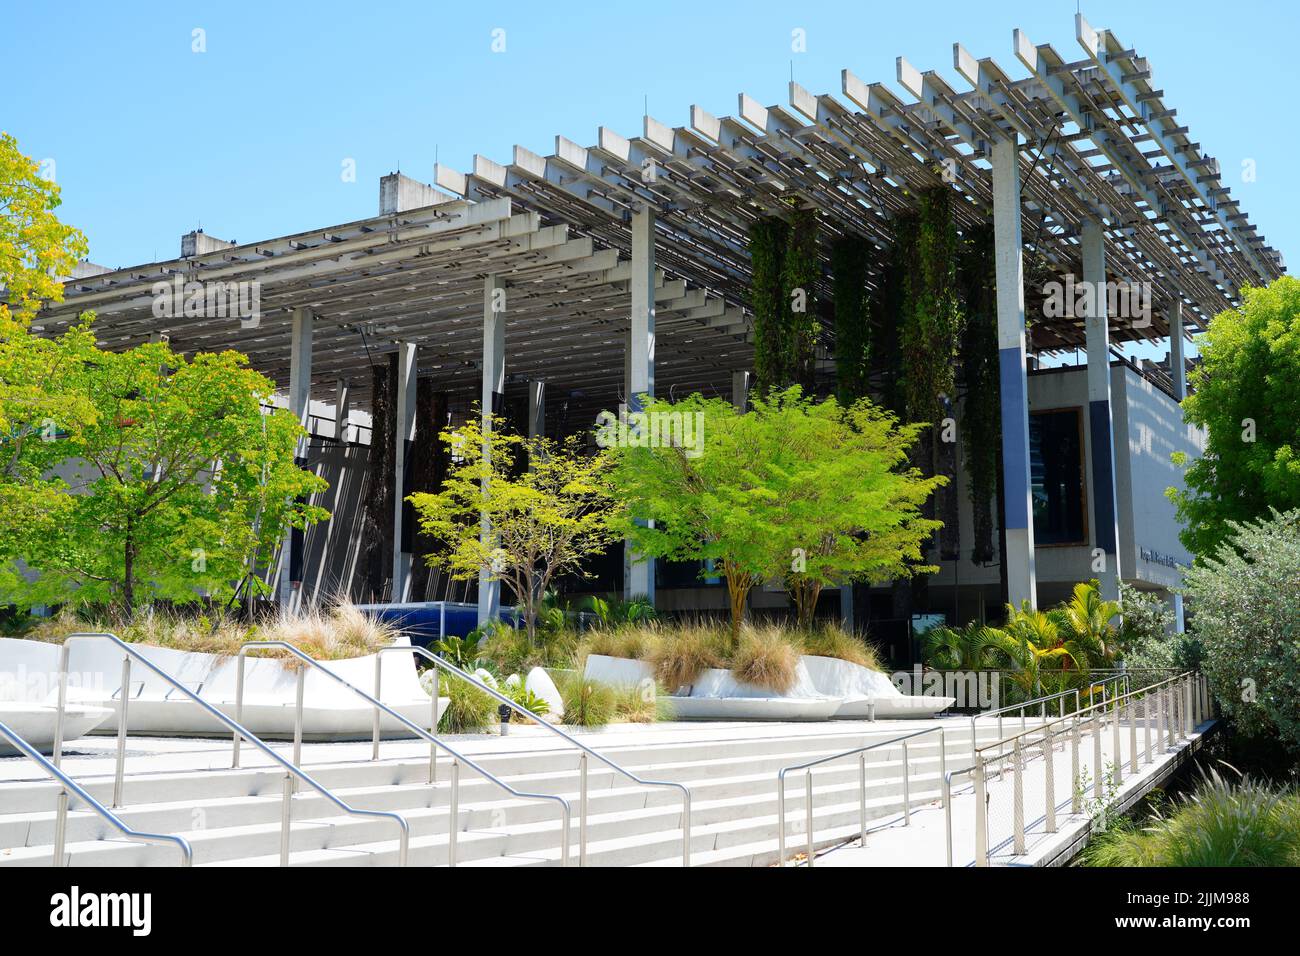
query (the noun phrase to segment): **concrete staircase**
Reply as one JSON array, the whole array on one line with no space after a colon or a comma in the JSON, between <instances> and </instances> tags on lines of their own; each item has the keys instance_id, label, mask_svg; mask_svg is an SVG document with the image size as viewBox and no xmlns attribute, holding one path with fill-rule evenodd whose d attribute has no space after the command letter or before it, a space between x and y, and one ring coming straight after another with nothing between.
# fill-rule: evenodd
<instances>
[{"instance_id":1,"label":"concrete staircase","mask_svg":"<svg viewBox=\"0 0 1300 956\"><path fill-rule=\"evenodd\" d=\"M683 782L693 791L692 864L757 866L774 863L777 853L776 775L780 768L899 735L907 730L896 724L880 729L783 734L779 725L764 734L722 739L703 726L681 733L675 742L596 745L600 752L644 777ZM120 818L138 830L182 835L193 844L195 866L276 866L279 858L283 774L267 768L129 774ZM588 866L673 866L681 864L681 796L675 789L641 787L593 760L589 769ZM410 865L447 865L450 784L447 758L440 758L439 782L432 788L426 782L427 760L410 759L307 765L308 772L352 807L400 812L410 823ZM561 821L555 802L520 800L464 767L459 795L457 858L462 866L545 866L559 864ZM291 866L395 865L397 858L395 828L390 821L345 815L314 791L300 789L293 802ZM47 780L0 783L0 866L49 865L53 846L56 784ZM473 755L484 767L518 789L566 796L573 808L571 864L577 864L579 816L577 752L560 747L507 750L507 740L497 750ZM91 811L77 810L74 802L65 843L70 864L84 866L176 865L175 849L129 842ZM858 761L850 758L819 769L814 778L814 819L818 846L839 842L858 833ZM902 746L890 744L868 754L867 814L874 820L898 814L902 808ZM938 736L932 735L910 742L912 807L936 800L940 789ZM792 853L804 848L804 776L797 774L787 783L787 840ZM948 737L948 769L964 766L969 753L968 724L956 722ZM91 794L107 803L111 797L110 777L78 778ZM982 732L982 740L994 739L995 726Z\"/></svg>"}]
</instances>

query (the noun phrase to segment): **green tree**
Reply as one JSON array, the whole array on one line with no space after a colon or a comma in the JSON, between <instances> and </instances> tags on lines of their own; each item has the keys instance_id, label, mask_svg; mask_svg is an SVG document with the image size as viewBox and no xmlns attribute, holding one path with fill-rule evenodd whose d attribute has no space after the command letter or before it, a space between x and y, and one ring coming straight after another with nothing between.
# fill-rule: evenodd
<instances>
[{"instance_id":1,"label":"green tree","mask_svg":"<svg viewBox=\"0 0 1300 956\"><path fill-rule=\"evenodd\" d=\"M445 569L457 580L471 580L485 571L492 579L506 581L522 606L530 642L535 642L538 614L548 588L557 576L578 571L586 559L601 552L614 538L613 507L608 480L609 462L604 455L583 455L577 437L559 443L545 438L526 439L495 427L484 430L477 415L440 437L452 450L453 464L440 492L409 495L419 519L421 531L445 545L426 556L430 564ZM486 517L492 533L485 539L481 534L481 517ZM515 463L525 459L530 467L521 470Z\"/></svg>"},{"instance_id":2,"label":"green tree","mask_svg":"<svg viewBox=\"0 0 1300 956\"><path fill-rule=\"evenodd\" d=\"M1185 527L1180 539L1198 557L1210 555L1231 534L1232 524L1267 517L1271 507L1283 510L1300 507L1300 279L1285 275L1264 288L1244 288L1241 307L1218 314L1198 341L1202 363L1190 378L1195 390L1183 403L1185 421L1203 427L1208 435L1205 453L1190 464L1185 473L1185 488L1167 490ZM1177 453L1175 461L1184 464L1187 458Z\"/></svg>"},{"instance_id":3,"label":"green tree","mask_svg":"<svg viewBox=\"0 0 1300 956\"><path fill-rule=\"evenodd\" d=\"M16 554L26 542L42 540L55 532L65 519L69 503L58 484L32 463L43 458L32 454L32 444L50 443L58 436L76 432L95 417L95 409L74 384L79 367L95 350L95 341L85 321L59 337L42 337L29 330L30 322L44 302L62 301L64 287L57 277L67 275L86 250L85 238L76 230L59 222L53 211L60 203L59 186L41 177L37 162L22 154L14 137L0 132L0 541Z\"/></svg>"},{"instance_id":4,"label":"green tree","mask_svg":"<svg viewBox=\"0 0 1300 956\"><path fill-rule=\"evenodd\" d=\"M923 564L922 548L940 523L923 517L920 511L935 489L947 481L942 477L926 478L908 464L909 451L925 424L899 426L896 419L863 398L844 408L834 399L813 403L796 388L754 402L753 416L758 427L778 437L793 460L772 476L774 492L784 508L782 544L793 556L784 578L801 628L810 628L822 588L857 581L876 583L938 570Z\"/></svg>"},{"instance_id":5,"label":"green tree","mask_svg":"<svg viewBox=\"0 0 1300 956\"><path fill-rule=\"evenodd\" d=\"M653 401L646 410L650 434L661 437L668 432L693 435L694 442L632 441L609 450L616 463L612 479L626 510L624 530L639 553L670 560L711 562L727 581L733 639L738 636L749 592L758 584L791 576L805 617L810 617L818 590L831 581L882 577L918 558L918 542L933 528L917 516L917 505L934 485L898 468L916 431L902 428L864 400L845 411L832 399L818 404L804 398L798 387L755 400L752 412L741 414L729 402L693 395L680 402Z\"/></svg>"},{"instance_id":6,"label":"green tree","mask_svg":"<svg viewBox=\"0 0 1300 956\"><path fill-rule=\"evenodd\" d=\"M0 541L0 554L9 559L0 599L25 606L54 600L112 604L129 615L142 597L186 603L207 594L219 599L231 595L246 581L254 591L266 588L255 577L257 558L269 555L289 527L303 527L328 515L323 509L306 504L307 496L326 487L324 480L297 466L293 454L304 431L290 411L263 409L275 390L271 380L246 367L247 357L233 352L182 357L164 343L151 343L123 352L94 352L79 365L75 385L96 412L94 420L50 442L28 442L22 455L24 468L45 473L59 465L60 523L48 535ZM30 582L13 560L19 559L40 577Z\"/></svg>"}]
</instances>

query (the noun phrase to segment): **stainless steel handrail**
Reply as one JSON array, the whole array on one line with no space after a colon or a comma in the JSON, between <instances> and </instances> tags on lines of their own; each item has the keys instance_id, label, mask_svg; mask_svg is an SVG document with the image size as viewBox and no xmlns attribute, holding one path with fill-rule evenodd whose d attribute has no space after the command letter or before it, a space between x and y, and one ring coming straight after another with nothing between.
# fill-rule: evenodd
<instances>
[{"instance_id":1,"label":"stainless steel handrail","mask_svg":"<svg viewBox=\"0 0 1300 956\"><path fill-rule=\"evenodd\" d=\"M1055 831L1055 806L1051 782L1049 743L1057 733L1052 726L1068 723L1073 745L1072 763L1077 773L1079 736L1077 731L1080 720L1092 720L1100 716L1103 723L1108 710L1115 713L1113 759L1118 781L1122 762L1119 726L1122 708L1130 714L1130 770L1137 771L1136 715L1132 705L1140 697L1145 698L1158 691L1158 734L1163 735L1168 714L1168 744L1173 745L1176 733L1184 737L1193 731L1204 714L1201 694L1194 693L1195 685L1205 680L1194 671L1186 671L1174 676L1102 701L1068 715L1049 720L977 749L973 766L954 772L945 782L945 794L950 797L951 777L970 772L974 781L976 797L976 866L988 866L989 845L984 803L988 764L1001 760L1007 755L1006 744L1012 744L1016 760L1014 770L1018 785L1024 751L1029 737L1042 733L1040 744L1044 752L1048 831ZM1094 766L1100 766L1102 724L1094 726ZM1017 809L1015 828L1016 853L1023 852L1023 825ZM947 861L952 866L951 813L946 816ZM1147 760L1150 763L1150 714L1146 710ZM1094 771L1094 793L1101 798L1101 773ZM1071 810L1078 812L1080 804L1076 788ZM995 748L999 751L995 756L985 758L984 753ZM1175 711L1179 713L1178 727L1174 726Z\"/></svg>"},{"instance_id":2,"label":"stainless steel handrail","mask_svg":"<svg viewBox=\"0 0 1300 956\"><path fill-rule=\"evenodd\" d=\"M399 826L399 866L406 866L409 843L409 823L397 813L354 808L339 798L323 785L275 751L250 731L201 698L114 634L99 632L72 634L65 640L60 653L58 707L54 748L56 766L62 749L70 644L74 640L96 639L112 641L124 652L123 681L121 689L115 779L115 797L120 801L122 789L129 692L130 660L134 658L235 733L237 739L242 736L285 769L281 830L280 865L287 866L289 862L291 807L293 792L293 777L300 779L341 810L350 815L390 819ZM66 803L61 809L58 827L65 825Z\"/></svg>"},{"instance_id":3,"label":"stainless steel handrail","mask_svg":"<svg viewBox=\"0 0 1300 956\"><path fill-rule=\"evenodd\" d=\"M176 835L150 833L133 829L103 805L73 779L41 754L15 731L0 721L0 735L5 738L23 754L34 761L62 784L58 797L52 866L65 866L66 817L68 809L68 790L72 791L92 809L129 839L150 844L169 843L176 845L181 853L181 866L192 866L193 851L188 841Z\"/></svg>"},{"instance_id":4,"label":"stainless steel handrail","mask_svg":"<svg viewBox=\"0 0 1300 956\"><path fill-rule=\"evenodd\" d=\"M541 800L559 803L562 812L561 866L567 866L569 861L571 821L571 806L562 796L521 791L508 784L478 764L374 697L361 690L291 644L281 641L261 641L244 643L237 656L240 673L248 650L277 648L285 650L305 663L319 670L375 707L392 717L419 736L447 752L452 758L452 786L450 798L448 832L448 866L456 866L460 764L468 766L502 789L519 798ZM297 700L296 737L301 738L302 710L303 698L300 679ZM242 706L242 678L237 680L237 712ZM238 762L239 734L235 733L234 742L234 760ZM435 713L437 696L435 692L434 697Z\"/></svg>"},{"instance_id":5,"label":"stainless steel handrail","mask_svg":"<svg viewBox=\"0 0 1300 956\"><path fill-rule=\"evenodd\" d=\"M680 790L683 802L683 866L690 866L691 818L691 791L682 783L645 779L591 748L475 677L449 663L421 646L404 646L394 645L382 648L376 656L376 698L378 694L381 678L380 657L385 652L412 652L422 656L449 673L458 676L535 723L565 740L583 752L580 762L579 866L586 866L588 805L587 766L586 757L591 756L625 777L642 786L665 787ZM373 754L378 754L378 712L376 712L373 730Z\"/></svg>"},{"instance_id":6,"label":"stainless steel handrail","mask_svg":"<svg viewBox=\"0 0 1300 956\"><path fill-rule=\"evenodd\" d=\"M946 736L944 727L932 727L784 768L779 771L777 780L778 798L778 866L786 866L785 835L786 773L805 770L805 823L807 844L808 866L814 866L814 825L812 772L817 766L855 755L859 757L859 804L861 845L865 847L867 834L866 815L866 752L901 742L903 753L903 809L905 824L910 826L910 775L907 740L938 732L940 739L940 775L946 775Z\"/></svg>"},{"instance_id":7,"label":"stainless steel handrail","mask_svg":"<svg viewBox=\"0 0 1300 956\"><path fill-rule=\"evenodd\" d=\"M971 725L972 759L974 758L977 747L976 721L992 717L998 717L998 732L1001 737L1003 715L1012 712L1020 712L1023 731L1025 729L1026 709L1035 706L1040 707L1040 717L1046 720L1046 703L1060 698L1063 710L1065 697L1075 696L1075 713L1081 709L1080 695L1083 688L1072 688L1067 690L999 708L978 713L970 716ZM1129 685L1127 672L1119 672L1100 681L1089 681L1086 690L1091 696L1099 686L1105 696L1106 684L1123 680L1126 690Z\"/></svg>"}]
</instances>

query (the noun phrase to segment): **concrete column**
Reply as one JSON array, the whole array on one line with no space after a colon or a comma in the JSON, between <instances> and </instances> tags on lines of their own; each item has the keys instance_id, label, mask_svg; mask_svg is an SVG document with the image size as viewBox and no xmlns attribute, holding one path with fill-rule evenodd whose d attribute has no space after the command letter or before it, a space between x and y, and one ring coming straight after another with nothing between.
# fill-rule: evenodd
<instances>
[{"instance_id":1,"label":"concrete column","mask_svg":"<svg viewBox=\"0 0 1300 956\"><path fill-rule=\"evenodd\" d=\"M395 423L395 439L393 525L393 566L391 600L397 602L409 600L412 560L412 553L403 549L403 527L405 519L405 475L406 463L415 435L415 405L417 382L417 367L416 344L400 342L398 351L397 394L394 407Z\"/></svg>"},{"instance_id":2,"label":"concrete column","mask_svg":"<svg viewBox=\"0 0 1300 956\"><path fill-rule=\"evenodd\" d=\"M492 416L502 413L505 384L505 326L506 288L504 279L496 275L489 275L485 281L483 316L483 354L481 395L480 399L485 437L492 430ZM478 599L478 621L480 625L499 616L500 608L500 580L491 580L488 571L480 571ZM490 541L492 534L490 520L485 512L481 520L482 541ZM489 451L485 440L484 452Z\"/></svg>"},{"instance_id":3,"label":"concrete column","mask_svg":"<svg viewBox=\"0 0 1300 956\"><path fill-rule=\"evenodd\" d=\"M1168 321L1170 329L1170 360L1175 399L1181 403L1187 396L1187 383L1183 315L1181 298L1175 297L1172 301L1168 314Z\"/></svg>"},{"instance_id":4,"label":"concrete column","mask_svg":"<svg viewBox=\"0 0 1300 956\"><path fill-rule=\"evenodd\" d=\"M294 308L291 317L290 375L288 394L288 407L305 429L308 425L312 358L313 314L309 308ZM281 609L294 610L300 605L302 574L303 533L299 528L286 531L280 563L278 599ZM302 467L307 461L309 436L303 436L295 450L295 461Z\"/></svg>"},{"instance_id":5,"label":"concrete column","mask_svg":"<svg viewBox=\"0 0 1300 956\"><path fill-rule=\"evenodd\" d=\"M350 415L350 380L344 378L336 379L335 398L336 442L342 445L350 443L352 437L349 423Z\"/></svg>"},{"instance_id":6,"label":"concrete column","mask_svg":"<svg viewBox=\"0 0 1300 956\"><path fill-rule=\"evenodd\" d=\"M1107 283L1103 228L1098 220L1086 220L1081 234L1082 276L1086 289L1084 301L1087 305L1085 321L1091 452L1091 485L1093 509L1094 548L1102 553L1093 557L1103 563L1096 575L1101 587L1101 596L1107 600L1119 600L1118 584L1121 576L1118 552L1118 508L1116 490L1111 402L1110 353L1107 308Z\"/></svg>"},{"instance_id":7,"label":"concrete column","mask_svg":"<svg viewBox=\"0 0 1300 956\"><path fill-rule=\"evenodd\" d=\"M1028 412L1020 191L1020 176L1016 140L1012 137L994 142L992 157L994 205L995 257L1000 383L1006 553L1002 556L1007 572L1009 602L1018 608L1024 600L1036 608L1036 576L1032 518L1028 431Z\"/></svg>"},{"instance_id":8,"label":"concrete column","mask_svg":"<svg viewBox=\"0 0 1300 956\"><path fill-rule=\"evenodd\" d=\"M1174 391L1174 398L1181 403L1187 396L1187 382L1182 301L1180 297L1174 296L1168 314L1168 322L1170 330L1170 368ZM1172 594L1173 611L1175 619L1175 633L1185 632L1185 620L1182 594Z\"/></svg>"},{"instance_id":9,"label":"concrete column","mask_svg":"<svg viewBox=\"0 0 1300 956\"><path fill-rule=\"evenodd\" d=\"M528 436L530 440L545 437L545 381L529 381L528 386Z\"/></svg>"},{"instance_id":10,"label":"concrete column","mask_svg":"<svg viewBox=\"0 0 1300 956\"><path fill-rule=\"evenodd\" d=\"M749 393L751 382L751 373L745 369L744 371L733 371L732 376L732 403L739 411L744 412L748 411L749 405Z\"/></svg>"},{"instance_id":11,"label":"concrete column","mask_svg":"<svg viewBox=\"0 0 1300 956\"><path fill-rule=\"evenodd\" d=\"M654 212L648 209L633 213L631 221L631 305L630 330L626 356L626 384L629 412L640 411L643 406L643 396L654 397L655 333L654 292L655 286ZM654 559L639 557L626 547L624 566L624 585L625 599L635 595L645 595L654 603Z\"/></svg>"}]
</instances>

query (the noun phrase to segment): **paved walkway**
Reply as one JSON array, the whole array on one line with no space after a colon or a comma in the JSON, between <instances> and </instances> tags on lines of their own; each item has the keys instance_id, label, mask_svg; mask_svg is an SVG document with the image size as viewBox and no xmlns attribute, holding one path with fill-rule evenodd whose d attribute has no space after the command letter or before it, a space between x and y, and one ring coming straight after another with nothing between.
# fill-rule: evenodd
<instances>
[{"instance_id":1,"label":"paved walkway","mask_svg":"<svg viewBox=\"0 0 1300 956\"><path fill-rule=\"evenodd\" d=\"M1039 749L1035 758L1026 760L1021 784L1026 853L1017 856L1014 845L1014 782L1009 759L1001 780L991 777L987 790L988 836L991 866L1035 866L1056 862L1091 832L1092 818L1105 805L1120 813L1163 780L1197 747L1214 724L1206 721L1189 739L1167 749L1153 743L1150 763L1146 762L1144 727L1138 726L1139 771L1135 776L1130 769L1130 737L1127 723L1121 724L1122 783L1113 784L1113 733L1109 726L1102 736L1102 798L1098 800L1093 786L1095 754L1091 736L1083 735L1079 751L1080 813L1070 812L1074 788L1070 746L1058 744L1053 754L1053 793L1056 812L1056 832L1047 832L1046 762ZM912 811L909 825L900 814L869 830L865 847L857 841L821 852L813 864L818 867L946 866L948 818L937 799ZM969 774L955 779L951 811L953 866L975 866L975 797Z\"/></svg>"}]
</instances>

